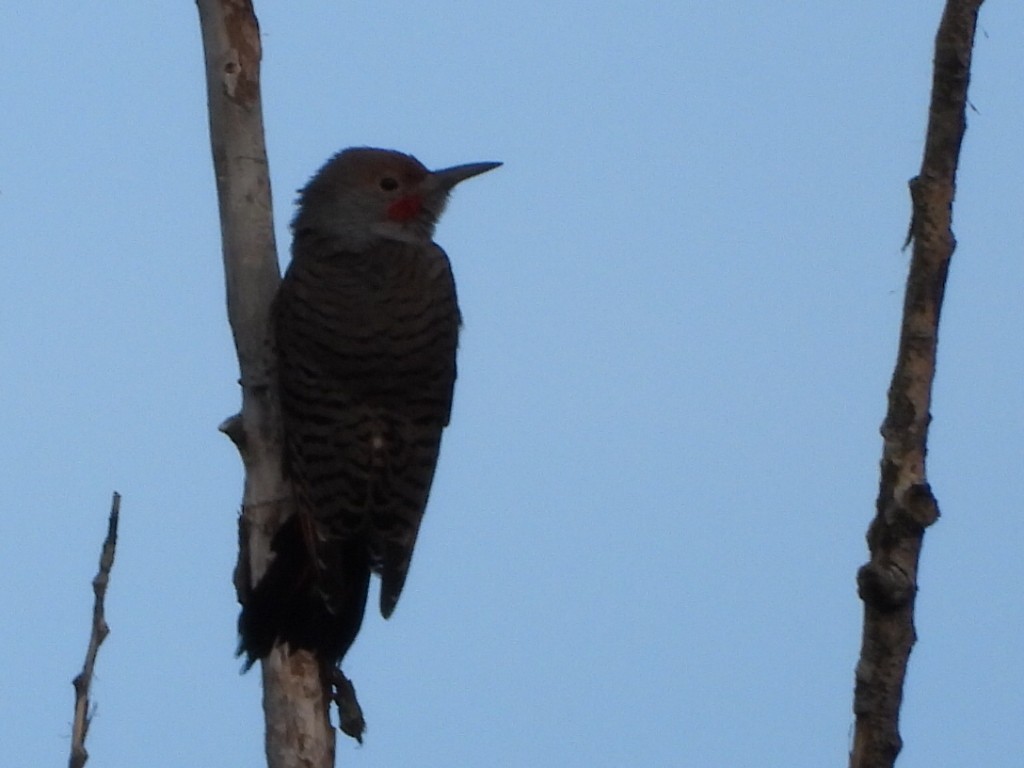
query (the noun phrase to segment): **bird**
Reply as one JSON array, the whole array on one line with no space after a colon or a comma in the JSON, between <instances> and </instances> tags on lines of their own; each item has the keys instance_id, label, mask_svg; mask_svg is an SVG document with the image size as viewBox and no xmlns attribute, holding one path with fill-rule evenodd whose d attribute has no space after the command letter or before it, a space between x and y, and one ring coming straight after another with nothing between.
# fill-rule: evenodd
<instances>
[{"instance_id":1,"label":"bird","mask_svg":"<svg viewBox=\"0 0 1024 768\"><path fill-rule=\"evenodd\" d=\"M462 320L450 260L432 237L454 185L500 166L500 162L477 162L430 171L412 155L385 149L354 146L330 158L299 192L292 230L291 260L272 304L269 333L277 358L276 380L281 412L284 473L292 488L296 509L271 538L272 559L265 573L242 598L239 651L247 669L278 645L311 651L326 669L339 670L363 623L371 574L380 575L379 611L386 620L392 615L403 589L437 465L442 434L451 417L458 339Z\"/></svg>"}]
</instances>

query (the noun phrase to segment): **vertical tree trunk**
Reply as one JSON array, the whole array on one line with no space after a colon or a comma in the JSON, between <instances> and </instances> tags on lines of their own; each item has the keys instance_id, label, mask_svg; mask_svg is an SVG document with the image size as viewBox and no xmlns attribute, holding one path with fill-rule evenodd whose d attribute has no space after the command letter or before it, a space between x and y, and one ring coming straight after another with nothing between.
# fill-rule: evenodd
<instances>
[{"instance_id":1,"label":"vertical tree trunk","mask_svg":"<svg viewBox=\"0 0 1024 768\"><path fill-rule=\"evenodd\" d=\"M228 313L240 365L243 410L221 426L237 445L246 469L240 532L240 552L234 580L241 598L264 571L268 560L270 538L282 519L292 513L290 491L282 473L282 450L272 347L267 342L269 310L280 280L274 237L271 198L263 131L259 78L261 51L258 25L250 0L197 0L205 55L211 141L219 204ZM266 721L265 744L269 768L331 768L334 763L334 732L329 720L329 691L316 660L306 651L287 655L277 648L262 662L263 704Z\"/></svg>"},{"instance_id":2,"label":"vertical tree trunk","mask_svg":"<svg viewBox=\"0 0 1024 768\"><path fill-rule=\"evenodd\" d=\"M882 427L883 451L876 515L867 532L871 560L858 571L858 590L865 607L861 654L856 668L854 701L855 727L850 768L887 768L893 765L902 745L898 724L907 664L915 638L914 614L919 557L925 529L938 518L938 505L927 480L925 468L932 385L935 372L939 320L948 271L955 244L951 225L957 166L964 132L970 66L977 16L982 0L948 0L936 36L933 82L925 149L920 173L910 183L913 211L908 241L914 244L906 289L899 351L888 396L888 411Z\"/></svg>"}]
</instances>

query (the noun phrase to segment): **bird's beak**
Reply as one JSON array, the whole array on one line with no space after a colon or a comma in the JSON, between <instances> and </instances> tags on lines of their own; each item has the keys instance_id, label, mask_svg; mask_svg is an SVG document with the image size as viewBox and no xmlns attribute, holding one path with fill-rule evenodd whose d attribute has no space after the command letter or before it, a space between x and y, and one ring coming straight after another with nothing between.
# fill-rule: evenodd
<instances>
[{"instance_id":1,"label":"bird's beak","mask_svg":"<svg viewBox=\"0 0 1024 768\"><path fill-rule=\"evenodd\" d=\"M481 174L501 166L502 162L479 162L460 165L434 171L430 175L432 186L445 191L449 191L457 184L467 179Z\"/></svg>"}]
</instances>

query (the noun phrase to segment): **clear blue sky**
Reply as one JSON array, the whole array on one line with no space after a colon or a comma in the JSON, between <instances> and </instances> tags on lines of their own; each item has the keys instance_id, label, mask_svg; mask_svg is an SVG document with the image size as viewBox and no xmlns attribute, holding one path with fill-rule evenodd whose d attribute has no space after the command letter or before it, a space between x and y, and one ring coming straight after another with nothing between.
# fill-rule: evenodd
<instances>
[{"instance_id":1,"label":"clear blue sky","mask_svg":"<svg viewBox=\"0 0 1024 768\"><path fill-rule=\"evenodd\" d=\"M939 3L525 2L259 2L264 41L264 108L282 258L294 192L334 150L358 143L402 149L432 166L501 159L505 167L459 188L437 235L453 259L465 317L454 417L406 591L391 622L371 614L347 662L369 720L366 746L340 741L339 766L806 767L845 765L862 611L853 586L877 489L879 432L894 355L908 254L900 252L910 213L906 183L919 167ZM112 489L124 494L122 528L107 610L112 632L98 660L90 766L259 766L263 746L258 674L238 676L232 579L242 475L236 452L215 426L239 406L236 363L227 325L197 13L192 2L76 3L47 0L0 5L0 248L0 463L3 485L0 525L0 724L4 766L61 765L67 756L73 678L85 654L93 577ZM902 768L1019 768L1024 748L1024 558L1024 246L1021 64L1024 8L994 1L983 8L955 216L958 244L944 311L929 471L944 516L925 538L915 652L904 703Z\"/></svg>"}]
</instances>

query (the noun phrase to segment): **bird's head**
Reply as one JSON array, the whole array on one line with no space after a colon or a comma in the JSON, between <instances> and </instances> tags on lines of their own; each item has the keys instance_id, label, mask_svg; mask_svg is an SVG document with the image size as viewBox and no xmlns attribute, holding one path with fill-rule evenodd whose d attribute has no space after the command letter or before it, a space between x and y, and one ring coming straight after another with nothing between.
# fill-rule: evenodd
<instances>
[{"instance_id":1,"label":"bird's head","mask_svg":"<svg viewBox=\"0 0 1024 768\"><path fill-rule=\"evenodd\" d=\"M329 240L334 247L359 252L380 240L391 240L421 244L430 243L436 223L444 209L451 190L459 182L500 166L499 162L483 162L456 166L436 171L428 171L415 157L394 151L370 148L350 148L339 153L329 160L300 192L297 213L291 225L297 239L306 234Z\"/></svg>"}]
</instances>

